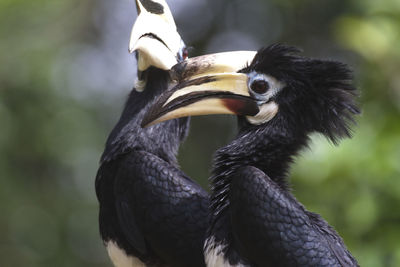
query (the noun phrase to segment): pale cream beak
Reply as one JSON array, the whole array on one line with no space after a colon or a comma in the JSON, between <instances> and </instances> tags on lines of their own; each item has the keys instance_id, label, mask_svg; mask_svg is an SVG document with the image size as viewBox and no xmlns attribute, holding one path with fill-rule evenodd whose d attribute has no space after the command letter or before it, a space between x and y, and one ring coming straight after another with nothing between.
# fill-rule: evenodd
<instances>
[{"instance_id":1,"label":"pale cream beak","mask_svg":"<svg viewBox=\"0 0 400 267\"><path fill-rule=\"evenodd\" d=\"M170 10L165 0L158 0L146 1L136 0L138 16L132 29L129 46L129 52L138 51L138 70L143 71L147 69L151 66L165 70L170 70L178 61L178 55L183 46L183 42L178 32Z\"/></svg>"},{"instance_id":2,"label":"pale cream beak","mask_svg":"<svg viewBox=\"0 0 400 267\"><path fill-rule=\"evenodd\" d=\"M174 87L162 94L142 121L142 126L147 126L164 121L176 118L188 116L212 114L231 114L247 116L253 116L259 113L260 110L256 100L250 96L247 83L248 79L247 75L237 72L249 65L256 53L255 51L238 51L208 55L189 59L178 64L171 69L171 77L178 82Z\"/></svg>"}]
</instances>

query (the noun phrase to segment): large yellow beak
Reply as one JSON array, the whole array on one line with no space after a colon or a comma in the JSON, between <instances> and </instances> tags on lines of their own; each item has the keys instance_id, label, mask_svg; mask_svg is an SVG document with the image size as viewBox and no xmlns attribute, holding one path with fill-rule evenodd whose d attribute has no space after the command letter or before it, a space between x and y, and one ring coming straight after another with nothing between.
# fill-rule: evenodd
<instances>
[{"instance_id":1,"label":"large yellow beak","mask_svg":"<svg viewBox=\"0 0 400 267\"><path fill-rule=\"evenodd\" d=\"M237 73L251 62L257 52L254 51L240 51L236 52L230 52L208 55L189 59L178 64L171 69L171 77L178 82L174 87L162 94L145 117L142 123L144 127L167 120L188 116L212 114L231 114L249 116L254 116L260 112L260 110L256 100L250 96L248 88L248 78L246 74Z\"/></svg>"},{"instance_id":2,"label":"large yellow beak","mask_svg":"<svg viewBox=\"0 0 400 267\"><path fill-rule=\"evenodd\" d=\"M170 10L165 0L136 0L138 16L132 29L129 46L129 52L138 51L138 70L143 71L152 66L165 70L168 70L178 62L178 56L184 44L178 32Z\"/></svg>"}]
</instances>

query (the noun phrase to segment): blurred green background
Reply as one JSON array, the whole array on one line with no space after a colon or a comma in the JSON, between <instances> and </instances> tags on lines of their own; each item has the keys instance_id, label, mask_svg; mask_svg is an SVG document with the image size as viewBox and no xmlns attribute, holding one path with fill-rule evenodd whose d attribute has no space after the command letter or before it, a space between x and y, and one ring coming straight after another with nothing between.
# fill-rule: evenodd
<instances>
[{"instance_id":1,"label":"blurred green background","mask_svg":"<svg viewBox=\"0 0 400 267\"><path fill-rule=\"evenodd\" d=\"M98 206L94 191L94 179L106 138L119 116L126 97L134 82L136 63L133 55L128 54L127 47L130 30L136 16L134 0L0 0L0 266L111 266L99 237L97 218ZM343 237L349 248L362 266L400 266L400 0L322 0L169 0L170 5L180 31L188 46L192 46L191 55L239 49L256 49L274 42L283 42L303 48L306 55L341 60L354 67L356 82L361 90L360 101L363 111L354 130L354 138L335 147L320 136L315 136L310 150L304 151L293 168L292 181L295 195L310 210L320 213ZM181 149L180 160L183 170L206 187L213 150L228 142L235 134L235 119L229 116L196 118L192 120L191 135Z\"/></svg>"}]
</instances>

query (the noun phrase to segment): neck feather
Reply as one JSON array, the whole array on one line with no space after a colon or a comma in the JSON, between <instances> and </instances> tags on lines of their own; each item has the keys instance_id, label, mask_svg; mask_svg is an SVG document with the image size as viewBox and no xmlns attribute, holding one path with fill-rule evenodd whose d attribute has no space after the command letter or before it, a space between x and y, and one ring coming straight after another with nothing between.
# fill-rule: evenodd
<instances>
[{"instance_id":1,"label":"neck feather","mask_svg":"<svg viewBox=\"0 0 400 267\"><path fill-rule=\"evenodd\" d=\"M211 204L212 214L217 217L226 209L229 207L229 190L232 179L238 169L243 166L252 166L261 170L280 186L285 190L289 190L288 183L288 175L291 163L300 150L307 145L308 139L307 135L299 131L294 131L293 125L288 125L288 122L282 118L277 117L266 125L262 126L251 126L243 127L236 139L226 146L217 151L214 160L214 166L210 180L212 189L211 198Z\"/></svg>"},{"instance_id":2,"label":"neck feather","mask_svg":"<svg viewBox=\"0 0 400 267\"><path fill-rule=\"evenodd\" d=\"M158 156L171 163L176 163L176 155L180 142L186 137L189 119L185 118L168 121L145 128L141 128L141 123L144 116L160 94L167 90L170 82L170 78L168 72L150 67L146 76L146 84L144 90L139 92L134 89L131 91L120 118L107 140L106 148L102 156L101 162L111 161L120 155L128 152L132 150L143 150L153 153Z\"/></svg>"}]
</instances>

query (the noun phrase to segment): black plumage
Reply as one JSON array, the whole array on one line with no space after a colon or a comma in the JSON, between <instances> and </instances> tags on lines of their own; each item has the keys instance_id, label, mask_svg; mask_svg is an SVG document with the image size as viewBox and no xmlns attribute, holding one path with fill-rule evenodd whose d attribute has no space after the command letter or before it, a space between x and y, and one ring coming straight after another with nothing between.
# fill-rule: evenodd
<instances>
[{"instance_id":1,"label":"black plumage","mask_svg":"<svg viewBox=\"0 0 400 267\"><path fill-rule=\"evenodd\" d=\"M219 56L200 57L174 68L179 70L178 74L194 72L194 80L187 76L172 90L162 95L145 119L145 124L182 116L221 113L238 114L239 133L236 138L229 144L217 151L214 158L214 165L210 181L212 189L210 208L210 224L205 245L205 257L207 266L358 266L357 262L347 249L342 239L329 224L317 214L307 211L291 193L288 179L291 164L296 156L309 142L310 133L319 133L325 136L336 145L341 138L350 137L351 133L350 127L354 122L354 115L360 113L356 103L357 91L353 85L351 72L345 64L334 61L307 58L299 55L299 49L283 45L277 44L259 50L247 65L237 73L219 72L222 62L212 63ZM189 71L181 71L189 66Z\"/></svg>"},{"instance_id":2,"label":"black plumage","mask_svg":"<svg viewBox=\"0 0 400 267\"><path fill-rule=\"evenodd\" d=\"M349 123L353 122L352 115L359 112L355 102L356 91L351 82L351 73L345 65L338 62L304 58L297 55L298 49L280 45L273 45L259 51L252 63L240 72L245 73L257 72L269 75L286 84L281 91L267 101L276 103L280 109L271 120L259 125L253 125L243 117L239 118L240 132L236 139L216 153L212 179L211 211L212 217L208 240L214 240L210 246L222 245L226 260L233 265L242 262L254 266L356 266L357 262L348 251L339 235L320 216L305 209L290 192L288 184L289 167L297 153L308 144L310 133L319 132L336 144L340 138L350 136Z\"/></svg>"},{"instance_id":3,"label":"black plumage","mask_svg":"<svg viewBox=\"0 0 400 267\"><path fill-rule=\"evenodd\" d=\"M190 119L178 119L144 129L139 124L157 97L168 88L171 83L169 68L188 57L184 42L178 32L171 12L165 0L136 0L138 16L132 29L128 51L136 53L137 63L138 81L129 96L119 120L108 138L96 178L96 192L100 205L99 219L101 236L107 248L110 257L116 267L139 266L205 266L202 250L206 231L209 200L207 192L187 177L178 167L176 156L180 144L186 137Z\"/></svg>"},{"instance_id":4,"label":"black plumage","mask_svg":"<svg viewBox=\"0 0 400 267\"><path fill-rule=\"evenodd\" d=\"M207 224L208 206L209 202L207 193L198 185L192 181L178 168L176 156L179 145L187 134L188 124L188 118L173 120L144 129L139 125L142 119L157 96L166 89L170 81L168 72L152 67L146 70L146 85L142 93L133 89L126 103L120 119L108 138L105 150L101 159L101 164L96 177L96 191L100 206L99 218L101 235L106 245L112 242L124 251L127 255L136 257L149 266L204 266L204 260L202 250Z\"/></svg>"}]
</instances>

